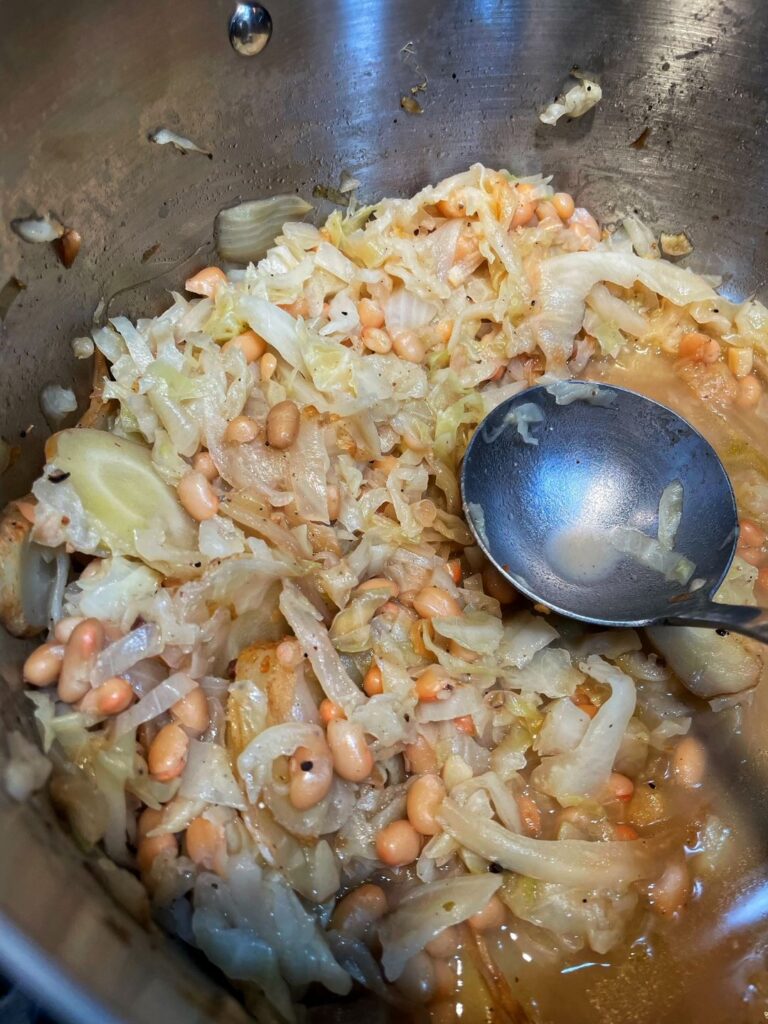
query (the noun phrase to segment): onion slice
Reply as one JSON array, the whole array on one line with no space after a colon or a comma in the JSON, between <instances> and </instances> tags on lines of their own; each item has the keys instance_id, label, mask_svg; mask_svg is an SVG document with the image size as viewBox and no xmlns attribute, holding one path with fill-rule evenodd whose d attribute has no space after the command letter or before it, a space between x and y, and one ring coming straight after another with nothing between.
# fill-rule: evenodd
<instances>
[{"instance_id":1,"label":"onion slice","mask_svg":"<svg viewBox=\"0 0 768 1024\"><path fill-rule=\"evenodd\" d=\"M348 717L356 707L364 702L365 698L345 669L319 614L294 583L285 580L280 600L280 609L309 659L316 676L328 698L343 708Z\"/></svg>"},{"instance_id":2,"label":"onion slice","mask_svg":"<svg viewBox=\"0 0 768 1024\"><path fill-rule=\"evenodd\" d=\"M240 263L246 263L261 259L280 233L286 221L301 219L314 208L298 195L278 195L266 199L247 201L231 208L222 210L217 216L215 229L217 249L222 259Z\"/></svg>"},{"instance_id":3,"label":"onion slice","mask_svg":"<svg viewBox=\"0 0 768 1024\"><path fill-rule=\"evenodd\" d=\"M601 889L624 885L648 876L653 868L651 856L652 844L650 840L593 842L579 839L553 840L538 840L514 833L495 822L481 819L446 798L438 813L438 820L447 832L466 848L490 861L500 864L504 868L532 878L590 889Z\"/></svg>"},{"instance_id":4,"label":"onion slice","mask_svg":"<svg viewBox=\"0 0 768 1024\"><path fill-rule=\"evenodd\" d=\"M115 737L117 738L135 730L138 726L169 710L176 702L188 694L198 686L197 682L184 673L176 673L156 687L129 709L118 715L115 721Z\"/></svg>"},{"instance_id":5,"label":"onion slice","mask_svg":"<svg viewBox=\"0 0 768 1024\"><path fill-rule=\"evenodd\" d=\"M305 746L313 747L325 741L323 730L318 725L291 722L269 727L249 742L237 760L237 770L244 782L250 802L255 803L268 778L272 763L279 756L291 756L298 747Z\"/></svg>"},{"instance_id":6,"label":"onion slice","mask_svg":"<svg viewBox=\"0 0 768 1024\"><path fill-rule=\"evenodd\" d=\"M101 652L96 659L91 676L92 685L97 686L112 677L122 675L138 663L146 659L155 657L163 651L164 643L159 627L151 623L145 623L110 645Z\"/></svg>"},{"instance_id":7,"label":"onion slice","mask_svg":"<svg viewBox=\"0 0 768 1024\"><path fill-rule=\"evenodd\" d=\"M241 792L234 777L225 748L214 743L191 739L187 762L179 791L180 797L190 800L199 800L212 804L244 810L246 805Z\"/></svg>"}]
</instances>

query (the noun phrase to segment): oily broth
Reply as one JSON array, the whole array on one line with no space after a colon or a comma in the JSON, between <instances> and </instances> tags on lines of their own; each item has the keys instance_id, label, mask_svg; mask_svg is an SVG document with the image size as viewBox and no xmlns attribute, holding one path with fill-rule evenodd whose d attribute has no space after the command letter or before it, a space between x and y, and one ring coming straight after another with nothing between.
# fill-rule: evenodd
<instances>
[{"instance_id":1,"label":"oily broth","mask_svg":"<svg viewBox=\"0 0 768 1024\"><path fill-rule=\"evenodd\" d=\"M627 943L604 956L587 949L564 955L549 932L517 919L484 941L531 1024L683 1024L756 1024L768 1020L768 742L768 688L764 679L747 706L713 712L708 704L681 690L693 720L692 732L704 742L708 753L707 776L702 790L690 792L663 781L665 764L658 765L652 774L662 794L675 799L674 818L682 823L693 885L693 894L683 912L671 921L650 910L643 899L627 931ZM614 361L592 361L588 378L627 387L665 404L690 421L714 446L731 475L754 468L768 476L768 460L763 453L768 422L764 414L730 410L727 417L713 404L704 402L674 373L670 357L635 350ZM472 965L477 957L465 949L455 967L460 972L454 1001L431 1008L431 1021L460 1020L473 1024L491 1020L524 1021L506 1006L499 1012L497 987L489 986ZM701 855L698 834L707 815L715 815L730 832L720 853L709 860Z\"/></svg>"},{"instance_id":2,"label":"oily broth","mask_svg":"<svg viewBox=\"0 0 768 1024\"><path fill-rule=\"evenodd\" d=\"M594 360L589 365L589 378L631 389L670 407L687 420L712 444L730 474L750 467L768 475L768 452L766 442L768 435L768 413L765 401L756 411L746 412L731 406L726 416L717 404L703 401L674 373L670 357L656 353L633 350L622 354L616 361Z\"/></svg>"},{"instance_id":3,"label":"oily broth","mask_svg":"<svg viewBox=\"0 0 768 1024\"><path fill-rule=\"evenodd\" d=\"M693 897L677 920L667 920L646 910L639 911L628 930L630 944L603 956L588 950L562 957L546 934L523 924L508 930L497 939L497 960L505 967L533 1021L542 1024L678 1024L692 1020L700 1024L729 1024L765 1021L768 1008L765 961L768 950L768 876L764 856L768 809L763 798L766 742L765 726L768 700L764 695L740 731L735 730L735 715L724 711L718 724L703 707L693 714L699 737L705 736L710 760L706 794L709 809L733 830L726 850L712 870L697 862L695 828L688 839L689 863L695 881ZM756 769L751 747L763 753L761 770ZM751 766L754 777L748 778L747 766Z\"/></svg>"}]
</instances>

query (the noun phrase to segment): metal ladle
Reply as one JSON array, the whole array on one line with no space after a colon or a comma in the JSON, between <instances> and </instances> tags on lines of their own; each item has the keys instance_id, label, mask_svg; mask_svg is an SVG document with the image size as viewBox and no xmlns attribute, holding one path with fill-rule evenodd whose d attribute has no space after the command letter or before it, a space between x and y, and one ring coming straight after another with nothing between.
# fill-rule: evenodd
<instances>
[{"instance_id":1,"label":"metal ladle","mask_svg":"<svg viewBox=\"0 0 768 1024\"><path fill-rule=\"evenodd\" d=\"M513 585L534 601L568 617L605 626L690 625L732 630L768 643L768 614L761 608L715 603L713 597L729 570L738 542L737 510L731 483L714 449L689 423L661 404L623 388L575 382L583 397L567 402L569 388L560 383L533 387L499 404L478 427L465 453L461 477L464 508L469 523L485 555ZM657 538L660 498L665 488L676 480L683 486L682 514L672 547L696 565L689 583L681 584L612 545L618 527L630 527Z\"/></svg>"}]
</instances>

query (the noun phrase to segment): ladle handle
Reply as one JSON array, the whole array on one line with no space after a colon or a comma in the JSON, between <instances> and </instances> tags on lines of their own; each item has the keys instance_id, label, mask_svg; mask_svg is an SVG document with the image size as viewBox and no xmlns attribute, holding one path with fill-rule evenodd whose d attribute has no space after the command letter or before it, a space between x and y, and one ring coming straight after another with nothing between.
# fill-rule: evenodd
<instances>
[{"instance_id":1,"label":"ladle handle","mask_svg":"<svg viewBox=\"0 0 768 1024\"><path fill-rule=\"evenodd\" d=\"M665 625L682 625L723 629L739 633L768 644L768 610L752 606L721 604L707 600L681 609L679 613L665 618L661 623Z\"/></svg>"}]
</instances>

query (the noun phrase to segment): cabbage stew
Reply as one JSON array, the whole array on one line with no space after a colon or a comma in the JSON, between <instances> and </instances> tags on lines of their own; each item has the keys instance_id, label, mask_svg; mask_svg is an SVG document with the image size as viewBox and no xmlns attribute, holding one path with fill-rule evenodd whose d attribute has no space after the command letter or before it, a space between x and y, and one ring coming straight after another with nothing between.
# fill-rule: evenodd
<instances>
[{"instance_id":1,"label":"cabbage stew","mask_svg":"<svg viewBox=\"0 0 768 1024\"><path fill-rule=\"evenodd\" d=\"M534 383L579 378L624 384L673 406L713 442L733 479L742 518L739 552L721 593L729 601L756 603L768 599L768 462L763 453L768 312L759 302L730 303L710 281L660 257L650 232L634 217L610 232L543 177L521 179L477 165L412 197L333 214L322 228L290 220L265 254L265 232L281 204L253 204L226 223L243 266L204 267L159 317L133 322L118 316L92 334L103 365L82 425L53 435L32 494L6 508L0 527L0 614L11 633L38 638L24 672L43 751L13 735L5 785L19 800L45 785L88 857L108 856L124 873L121 896L142 919L151 913L230 977L253 1012L272 1020L301 1020L301 1004L369 997L432 1021L762 1020L768 1008L760 929L759 808L741 794L747 755L760 749L762 648L745 638L695 629L594 631L528 604L483 558L461 514L457 469L472 432L492 407Z\"/></svg>"}]
</instances>

